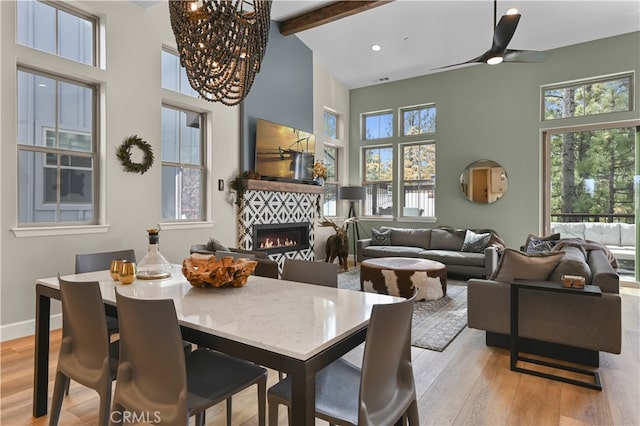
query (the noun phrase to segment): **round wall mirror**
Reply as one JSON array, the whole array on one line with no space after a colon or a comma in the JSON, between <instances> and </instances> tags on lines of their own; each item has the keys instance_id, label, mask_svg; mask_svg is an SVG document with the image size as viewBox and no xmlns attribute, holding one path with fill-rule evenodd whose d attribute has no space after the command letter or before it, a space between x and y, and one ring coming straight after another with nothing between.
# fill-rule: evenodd
<instances>
[{"instance_id":1,"label":"round wall mirror","mask_svg":"<svg viewBox=\"0 0 640 426\"><path fill-rule=\"evenodd\" d=\"M499 200L506 192L508 188L508 179L505 169L499 164L490 160L479 160L468 165L462 173L460 177L460 184L463 195L470 201L483 204L493 203Z\"/></svg>"}]
</instances>

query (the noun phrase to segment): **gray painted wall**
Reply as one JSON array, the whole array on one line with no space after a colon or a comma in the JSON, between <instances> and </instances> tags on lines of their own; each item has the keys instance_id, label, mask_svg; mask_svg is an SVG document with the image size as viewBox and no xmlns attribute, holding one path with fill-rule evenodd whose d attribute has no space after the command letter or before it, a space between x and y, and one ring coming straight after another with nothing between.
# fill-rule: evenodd
<instances>
[{"instance_id":1,"label":"gray painted wall","mask_svg":"<svg viewBox=\"0 0 640 426\"><path fill-rule=\"evenodd\" d=\"M397 112L398 108L435 101L437 107L436 184L436 223L414 222L397 223L393 226L426 227L446 225L456 227L491 228L499 232L510 247L519 247L530 233L541 232L542 210L542 129L586 123L584 117L543 122L540 118L540 90L543 85L634 70L637 78L640 68L640 32L614 37L554 50L546 62L537 64L503 64L496 66L478 65L416 78L353 90L350 97L350 183L360 183L361 154L359 149L366 144L360 140L360 117L362 113L392 108ZM479 159L490 159L499 163L506 169L509 179L509 189L502 199L490 205L482 205L469 202L459 191L459 176L467 165ZM606 122L639 118L640 90L635 90L635 111L600 115L591 119ZM390 224L382 221L361 221L367 236L371 228Z\"/></svg>"},{"instance_id":2,"label":"gray painted wall","mask_svg":"<svg viewBox=\"0 0 640 426\"><path fill-rule=\"evenodd\" d=\"M256 77L250 92L243 102L241 110L241 171L254 169L255 157L255 147L256 119L261 118L308 132L313 133L313 52L295 36L282 36L279 31L277 22L272 20L267 48L260 72Z\"/></svg>"}]
</instances>

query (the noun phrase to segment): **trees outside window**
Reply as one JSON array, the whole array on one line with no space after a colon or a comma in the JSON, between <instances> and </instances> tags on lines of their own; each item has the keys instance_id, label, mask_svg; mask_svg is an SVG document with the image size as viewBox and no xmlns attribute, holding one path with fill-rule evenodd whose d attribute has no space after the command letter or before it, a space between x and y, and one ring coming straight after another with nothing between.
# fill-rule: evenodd
<instances>
[{"instance_id":1,"label":"trees outside window","mask_svg":"<svg viewBox=\"0 0 640 426\"><path fill-rule=\"evenodd\" d=\"M564 132L550 134L550 214L552 222L634 222L635 131L635 127L615 127L611 128Z\"/></svg>"},{"instance_id":2,"label":"trees outside window","mask_svg":"<svg viewBox=\"0 0 640 426\"><path fill-rule=\"evenodd\" d=\"M403 163L402 178L400 189L403 206L402 216L435 216L435 142L423 142L414 144L405 144L401 145L402 158Z\"/></svg>"},{"instance_id":3,"label":"trees outside window","mask_svg":"<svg viewBox=\"0 0 640 426\"><path fill-rule=\"evenodd\" d=\"M582 116L586 116L625 111L630 111L633 90L631 73L623 75L590 80L564 85L560 85L543 88L543 120L550 120Z\"/></svg>"},{"instance_id":4,"label":"trees outside window","mask_svg":"<svg viewBox=\"0 0 640 426\"><path fill-rule=\"evenodd\" d=\"M421 106L401 109L402 123L402 135L407 136L423 134L436 132L436 109L435 105L429 105L425 106Z\"/></svg>"},{"instance_id":5,"label":"trees outside window","mask_svg":"<svg viewBox=\"0 0 640 426\"><path fill-rule=\"evenodd\" d=\"M366 189L366 198L364 204L364 216L381 215L393 215L393 146L364 147L362 151L363 159L363 185Z\"/></svg>"},{"instance_id":6,"label":"trees outside window","mask_svg":"<svg viewBox=\"0 0 640 426\"><path fill-rule=\"evenodd\" d=\"M610 123L600 123L596 121L595 115L631 110L630 95L632 91L632 75L623 74L546 87L542 89L544 119L567 119L579 116L593 117L590 124L548 131L545 135L546 148L548 152L549 180L547 184L549 204L547 215L551 221L563 222L602 221L633 221L634 203L635 145L635 127L625 127Z\"/></svg>"}]
</instances>

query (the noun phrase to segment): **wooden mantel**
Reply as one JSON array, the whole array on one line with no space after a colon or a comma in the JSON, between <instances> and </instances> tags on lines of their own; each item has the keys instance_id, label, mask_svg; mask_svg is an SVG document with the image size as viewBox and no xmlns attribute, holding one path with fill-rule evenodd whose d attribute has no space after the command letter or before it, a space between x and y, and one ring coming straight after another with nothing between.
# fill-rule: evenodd
<instances>
[{"instance_id":1,"label":"wooden mantel","mask_svg":"<svg viewBox=\"0 0 640 426\"><path fill-rule=\"evenodd\" d=\"M318 185L283 182L278 181L260 180L246 179L242 181L244 186L247 190L264 191L272 191L301 193L324 194L324 187Z\"/></svg>"}]
</instances>

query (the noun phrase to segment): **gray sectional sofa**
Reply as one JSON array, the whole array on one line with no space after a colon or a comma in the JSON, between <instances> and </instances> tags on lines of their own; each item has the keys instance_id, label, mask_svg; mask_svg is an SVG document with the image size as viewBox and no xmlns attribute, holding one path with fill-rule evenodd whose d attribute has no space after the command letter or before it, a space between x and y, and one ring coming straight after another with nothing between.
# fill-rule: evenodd
<instances>
[{"instance_id":1,"label":"gray sectional sofa","mask_svg":"<svg viewBox=\"0 0 640 426\"><path fill-rule=\"evenodd\" d=\"M619 279L605 251L591 250L585 252L584 265L579 265L575 253L575 246L569 245L565 256L555 268L547 280L556 281L564 274L585 276L588 284L599 286L603 297L593 297L538 291L521 290L519 301L519 333L529 353L535 353L594 366L598 366L598 352L621 353L621 298L619 294ZM470 279L467 284L468 310L468 327L486 331L487 344L493 346L508 347L508 336L510 332L510 283L483 279ZM500 264L497 276L504 266ZM523 267L515 265L514 270Z\"/></svg>"},{"instance_id":2,"label":"gray sectional sofa","mask_svg":"<svg viewBox=\"0 0 640 426\"><path fill-rule=\"evenodd\" d=\"M504 244L498 234L491 230L469 230L476 234L491 234L486 246L473 251L462 250L465 243L466 229L458 229L445 227L420 229L400 228L382 226L379 231L390 234L390 239L381 243L371 238L362 239L357 241L357 262L372 258L389 257L404 257L430 259L444 263L447 267L447 272L474 277L489 277L497 266L500 251L504 248Z\"/></svg>"}]
</instances>

